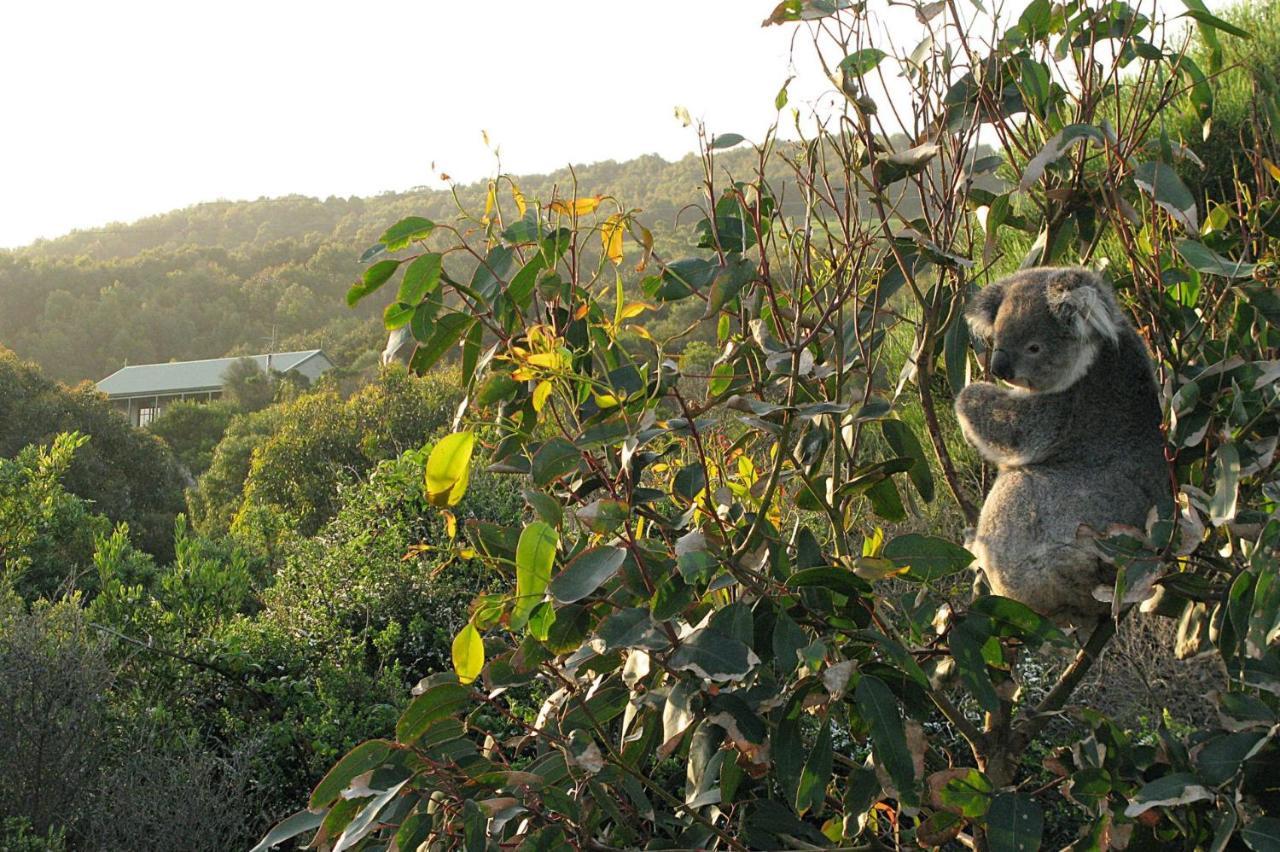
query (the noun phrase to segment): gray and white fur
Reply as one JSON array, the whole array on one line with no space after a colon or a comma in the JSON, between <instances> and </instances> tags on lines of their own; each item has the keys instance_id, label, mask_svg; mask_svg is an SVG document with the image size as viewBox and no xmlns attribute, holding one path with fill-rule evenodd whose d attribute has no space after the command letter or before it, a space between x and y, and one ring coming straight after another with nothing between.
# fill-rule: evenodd
<instances>
[{"instance_id":1,"label":"gray and white fur","mask_svg":"<svg viewBox=\"0 0 1280 852\"><path fill-rule=\"evenodd\" d=\"M1163 455L1160 405L1148 350L1116 302L1113 290L1099 275L1081 268L1036 268L1022 271L979 292L965 314L973 334L992 340L990 370L1004 385L978 381L965 387L956 400L956 413L965 438L999 472L983 506L970 548L993 593L1012 598L1059 622L1090 623L1107 607L1091 596L1096 584L1113 582L1111 569L1098 560L1087 540L1077 538L1081 524L1101 533L1114 523L1142 527L1152 506L1169 499L1169 479Z\"/></svg>"}]
</instances>

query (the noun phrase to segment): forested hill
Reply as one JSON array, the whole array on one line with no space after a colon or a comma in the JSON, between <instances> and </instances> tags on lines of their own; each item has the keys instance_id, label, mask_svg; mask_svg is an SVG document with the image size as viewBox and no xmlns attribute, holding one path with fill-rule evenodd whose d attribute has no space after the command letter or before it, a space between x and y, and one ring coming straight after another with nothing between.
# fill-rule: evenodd
<instances>
[{"instance_id":1,"label":"forested hill","mask_svg":"<svg viewBox=\"0 0 1280 852\"><path fill-rule=\"evenodd\" d=\"M206 203L137 221L81 231L0 254L0 344L38 362L48 374L70 383L99 379L125 364L203 358L263 350L273 333L280 348L323 347L342 364L371 360L383 339L377 319L382 304L371 298L356 311L346 308L342 294L362 270L357 257L390 224L411 213L447 222L458 214L450 192L421 189L372 197L316 199L298 196L252 201ZM678 212L699 196L701 166L694 155L672 163L651 155L621 163L608 161L575 168L579 195L612 194L628 207L638 207L660 246L689 231L696 217ZM571 194L575 175L566 170L516 178L526 197L548 199L555 187L561 196ZM731 172L746 172L753 154L745 148L722 153L720 163ZM460 188L457 193L469 210L483 209L485 182Z\"/></svg>"}]
</instances>

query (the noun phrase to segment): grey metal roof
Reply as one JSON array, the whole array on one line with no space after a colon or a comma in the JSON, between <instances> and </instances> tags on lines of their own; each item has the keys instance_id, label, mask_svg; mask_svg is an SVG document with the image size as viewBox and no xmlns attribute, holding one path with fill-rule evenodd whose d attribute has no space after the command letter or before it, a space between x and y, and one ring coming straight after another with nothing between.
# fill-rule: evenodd
<instances>
[{"instance_id":1,"label":"grey metal roof","mask_svg":"<svg viewBox=\"0 0 1280 852\"><path fill-rule=\"evenodd\" d=\"M224 374L231 364L243 357L249 357L265 370L270 356L271 370L285 373L318 356L333 367L321 349L256 355L169 363L125 366L97 383L97 388L111 397L125 397L215 390L222 387Z\"/></svg>"}]
</instances>

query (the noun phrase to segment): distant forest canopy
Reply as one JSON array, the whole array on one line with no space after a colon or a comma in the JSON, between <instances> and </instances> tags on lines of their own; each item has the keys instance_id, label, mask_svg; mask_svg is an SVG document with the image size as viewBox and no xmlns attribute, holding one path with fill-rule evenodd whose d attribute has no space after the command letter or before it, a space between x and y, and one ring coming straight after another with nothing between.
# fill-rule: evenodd
<instances>
[{"instance_id":1,"label":"distant forest canopy","mask_svg":"<svg viewBox=\"0 0 1280 852\"><path fill-rule=\"evenodd\" d=\"M379 299L368 299L352 310L342 300L347 288L364 271L358 257L390 223L408 215L422 215L443 223L457 219L457 207L449 191L419 189L367 198L288 198L211 202L125 224L80 231L0 254L0 344L40 364L47 375L70 383L99 380L124 365L264 352L272 339L280 350L322 347L341 367L370 367L385 340ZM701 216L684 210L698 199L702 181L699 159L692 154L672 163L652 154L624 162L607 161L541 175L519 176L514 180L529 200L573 196L575 178L578 196L611 195L628 209L641 208L640 219L652 232L658 257L687 256L696 239L692 229ZM717 162L725 179L748 172L757 152L743 146L718 153ZM464 208L482 209L488 184L484 181L455 189ZM774 190L785 206L797 200L784 163L776 162ZM637 295L639 276L631 263L622 267L627 290ZM796 145L780 145L779 152L794 157Z\"/></svg>"}]
</instances>

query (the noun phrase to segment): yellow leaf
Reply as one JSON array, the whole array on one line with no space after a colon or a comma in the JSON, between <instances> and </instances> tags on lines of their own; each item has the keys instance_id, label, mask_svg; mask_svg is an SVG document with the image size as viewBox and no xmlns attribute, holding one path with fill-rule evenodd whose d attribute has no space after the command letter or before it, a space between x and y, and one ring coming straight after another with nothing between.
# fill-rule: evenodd
<instances>
[{"instance_id":1,"label":"yellow leaf","mask_svg":"<svg viewBox=\"0 0 1280 852\"><path fill-rule=\"evenodd\" d=\"M555 369L559 367L561 363L561 357L559 352L547 352L545 353L536 353L529 356L527 360L529 365L551 369Z\"/></svg>"},{"instance_id":2,"label":"yellow leaf","mask_svg":"<svg viewBox=\"0 0 1280 852\"><path fill-rule=\"evenodd\" d=\"M540 413L543 408L553 389L552 383L547 380L543 380L536 386L532 396L532 403L535 411Z\"/></svg>"},{"instance_id":3,"label":"yellow leaf","mask_svg":"<svg viewBox=\"0 0 1280 852\"><path fill-rule=\"evenodd\" d=\"M642 326L631 326L629 330L646 340L652 340L650 333Z\"/></svg>"},{"instance_id":4,"label":"yellow leaf","mask_svg":"<svg viewBox=\"0 0 1280 852\"><path fill-rule=\"evenodd\" d=\"M563 215L578 216L588 215L596 209L602 201L604 196L598 195L593 197L576 198L571 201L561 200L556 200L551 203L550 210Z\"/></svg>"},{"instance_id":5,"label":"yellow leaf","mask_svg":"<svg viewBox=\"0 0 1280 852\"><path fill-rule=\"evenodd\" d=\"M468 684L476 680L484 666L484 649L483 640L473 624L468 622L453 640L451 651L454 669L461 683Z\"/></svg>"},{"instance_id":6,"label":"yellow leaf","mask_svg":"<svg viewBox=\"0 0 1280 852\"><path fill-rule=\"evenodd\" d=\"M601 237L603 250L607 258L616 265L621 263L623 256L622 246L624 226L624 214L616 213L609 216L601 227Z\"/></svg>"},{"instance_id":7,"label":"yellow leaf","mask_svg":"<svg viewBox=\"0 0 1280 852\"><path fill-rule=\"evenodd\" d=\"M445 509L442 513L445 520L447 536L452 540L457 537L457 520L455 514Z\"/></svg>"},{"instance_id":8,"label":"yellow leaf","mask_svg":"<svg viewBox=\"0 0 1280 852\"><path fill-rule=\"evenodd\" d=\"M441 507L456 505L465 493L467 486L470 461L475 439L472 432L458 432L442 438L431 451L425 469L425 481L428 499L433 505Z\"/></svg>"},{"instance_id":9,"label":"yellow leaf","mask_svg":"<svg viewBox=\"0 0 1280 852\"><path fill-rule=\"evenodd\" d=\"M481 220L488 223L496 205L496 183L493 181L489 181L488 190L486 197L484 214Z\"/></svg>"},{"instance_id":10,"label":"yellow leaf","mask_svg":"<svg viewBox=\"0 0 1280 852\"><path fill-rule=\"evenodd\" d=\"M590 307L588 303L582 303L576 310L574 316L575 321L583 318L588 314Z\"/></svg>"},{"instance_id":11,"label":"yellow leaf","mask_svg":"<svg viewBox=\"0 0 1280 852\"><path fill-rule=\"evenodd\" d=\"M624 305L619 315L619 319L623 320L635 317L647 310L651 309L650 305L639 302L633 302Z\"/></svg>"},{"instance_id":12,"label":"yellow leaf","mask_svg":"<svg viewBox=\"0 0 1280 852\"><path fill-rule=\"evenodd\" d=\"M511 193L520 217L524 217L527 209L526 200L518 186L513 181L511 184Z\"/></svg>"},{"instance_id":13,"label":"yellow leaf","mask_svg":"<svg viewBox=\"0 0 1280 852\"><path fill-rule=\"evenodd\" d=\"M636 272L643 272L647 266L652 255L653 247L653 237L651 232L643 226L633 222L639 233L639 241L643 249L643 253L640 261L636 267Z\"/></svg>"},{"instance_id":14,"label":"yellow leaf","mask_svg":"<svg viewBox=\"0 0 1280 852\"><path fill-rule=\"evenodd\" d=\"M610 394L592 394L597 405L601 409L606 409L615 407L619 404L617 398Z\"/></svg>"},{"instance_id":15,"label":"yellow leaf","mask_svg":"<svg viewBox=\"0 0 1280 852\"><path fill-rule=\"evenodd\" d=\"M1280 166L1266 158L1262 158L1268 171L1273 179L1280 182Z\"/></svg>"}]
</instances>

